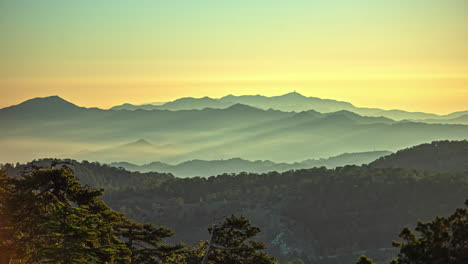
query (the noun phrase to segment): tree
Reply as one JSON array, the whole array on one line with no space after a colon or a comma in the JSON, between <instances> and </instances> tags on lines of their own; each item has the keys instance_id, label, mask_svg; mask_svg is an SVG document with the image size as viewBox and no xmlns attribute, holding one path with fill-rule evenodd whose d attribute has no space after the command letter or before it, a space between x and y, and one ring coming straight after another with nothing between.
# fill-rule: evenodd
<instances>
[{"instance_id":1,"label":"tree","mask_svg":"<svg viewBox=\"0 0 468 264\"><path fill-rule=\"evenodd\" d=\"M220 263L229 264L245 264L249 263L264 264L272 264L277 262L263 252L262 252L265 248L263 243L252 240L250 239L260 232L259 228L251 225L250 221L243 217L232 216L225 219L222 223L213 225L209 230L211 237L207 245L204 257L202 261L203 264L207 263L214 264Z\"/></svg>"},{"instance_id":2,"label":"tree","mask_svg":"<svg viewBox=\"0 0 468 264\"><path fill-rule=\"evenodd\" d=\"M374 262L369 258L365 256L360 256L356 262L355 264L375 264L375 262Z\"/></svg>"},{"instance_id":3,"label":"tree","mask_svg":"<svg viewBox=\"0 0 468 264\"><path fill-rule=\"evenodd\" d=\"M9 264L12 256L15 254L16 250L15 246L12 242L12 227L8 223L8 219L5 214L5 202L7 198L10 194L10 187L9 178L4 170L0 170L0 252L3 252L0 255L0 264Z\"/></svg>"},{"instance_id":4,"label":"tree","mask_svg":"<svg viewBox=\"0 0 468 264\"><path fill-rule=\"evenodd\" d=\"M166 255L173 254L181 246L172 246L160 245L163 238L170 236L172 232L166 228L135 223L121 214L114 211L98 199L103 191L81 186L69 168L45 169L35 168L19 177L7 177L3 171L0 175L0 236L1 240L0 251L9 254L5 261L13 259L28 263L160 263Z\"/></svg>"},{"instance_id":5,"label":"tree","mask_svg":"<svg viewBox=\"0 0 468 264\"><path fill-rule=\"evenodd\" d=\"M105 214L110 214L110 211L96 210L103 207L97 197L101 195L102 191L81 186L68 167L59 169L35 169L21 177L4 179L2 183L3 188L10 189L2 203L0 215L5 220L4 227L10 230L8 244L15 249L10 257L28 263L114 263L119 262L124 263L129 261L131 252L113 233L113 227L118 220L117 216L112 219Z\"/></svg>"},{"instance_id":6,"label":"tree","mask_svg":"<svg viewBox=\"0 0 468 264\"><path fill-rule=\"evenodd\" d=\"M407 242L393 242L394 246L400 248L400 252L395 260L392 261L393 264L463 264L468 263L468 212L466 208L458 208L453 214L447 217L438 217L434 220L428 223L418 222L415 231L419 232L419 237L408 228L404 228L399 236ZM468 207L468 201L467 199L464 206Z\"/></svg>"},{"instance_id":7,"label":"tree","mask_svg":"<svg viewBox=\"0 0 468 264\"><path fill-rule=\"evenodd\" d=\"M173 259L175 255L185 247L181 244L173 246L161 244L163 239L173 235L172 231L165 227L157 227L153 225L136 223L127 219L118 227L118 234L126 238L126 244L132 253L131 263L140 264L151 264L169 261Z\"/></svg>"}]
</instances>

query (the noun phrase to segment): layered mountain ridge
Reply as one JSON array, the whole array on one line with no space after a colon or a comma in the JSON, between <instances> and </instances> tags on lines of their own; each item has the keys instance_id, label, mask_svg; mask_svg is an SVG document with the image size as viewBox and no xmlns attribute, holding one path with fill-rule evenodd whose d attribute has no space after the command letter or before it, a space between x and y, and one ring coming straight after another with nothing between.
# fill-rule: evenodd
<instances>
[{"instance_id":1,"label":"layered mountain ridge","mask_svg":"<svg viewBox=\"0 0 468 264\"><path fill-rule=\"evenodd\" d=\"M305 160L336 156L345 153L367 152L377 150L393 151L426 142L437 140L462 140L467 138L468 126L460 124L433 124L409 121L397 121L384 117L363 116L349 110L339 110L335 112L324 113L314 110L295 112L281 111L270 107L266 110L249 105L237 103L221 109L215 108L207 108L192 110L112 110L79 107L58 97L36 98L14 106L0 109L0 122L5 125L0 132L0 143L6 151L0 153L0 162L16 162L48 157L71 158L109 163L123 161L140 164L158 161L169 163L179 163L190 160L219 160L237 158L248 160L269 160L276 163L292 163ZM291 94L273 99L282 101L285 97L292 102L309 98L297 94ZM271 100L261 96L245 96L243 100L245 104L250 100ZM147 144L141 144L125 145L140 139L145 139Z\"/></svg>"},{"instance_id":2,"label":"layered mountain ridge","mask_svg":"<svg viewBox=\"0 0 468 264\"><path fill-rule=\"evenodd\" d=\"M438 115L429 113L417 112L410 112L396 109L392 110L386 110L375 108L369 108L357 107L348 102L304 96L296 92L284 94L285 95L268 97L259 95L246 95L238 96L230 95L217 99L208 97L196 98L188 97L177 99L173 101L157 105L149 104L139 105L125 104L112 107L113 110L135 110L139 109L150 110L190 110L208 108L219 108L217 109L227 108L235 104L243 104L266 110L270 108L287 112L293 111L298 112L313 110L323 113L334 112L344 110L350 111L360 115L373 116L377 117L382 116L395 120L438 120L453 119L464 115L468 115L468 111L455 112L447 115ZM465 120L460 120L465 124Z\"/></svg>"},{"instance_id":3,"label":"layered mountain ridge","mask_svg":"<svg viewBox=\"0 0 468 264\"><path fill-rule=\"evenodd\" d=\"M205 177L219 175L226 173L228 174L245 172L250 173L266 173L274 171L280 172L317 167L335 168L339 166L352 165L359 165L366 164L377 159L377 158L391 154L393 152L385 151L372 151L374 152L352 153L347 153L325 159L310 159L294 163L277 163L266 160L251 161L239 158L235 158L224 160L191 160L173 165L157 161L142 165L138 165L126 162L114 162L109 165L123 168L130 171L170 173L177 177L191 177L200 176Z\"/></svg>"}]
</instances>

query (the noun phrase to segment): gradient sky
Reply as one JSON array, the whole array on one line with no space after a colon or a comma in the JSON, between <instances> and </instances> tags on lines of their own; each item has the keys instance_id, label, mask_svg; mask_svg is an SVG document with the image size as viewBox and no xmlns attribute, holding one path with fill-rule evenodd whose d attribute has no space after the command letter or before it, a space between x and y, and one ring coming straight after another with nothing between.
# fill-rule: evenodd
<instances>
[{"instance_id":1,"label":"gradient sky","mask_svg":"<svg viewBox=\"0 0 468 264\"><path fill-rule=\"evenodd\" d=\"M468 0L326 0L321 1L303 0L276 1L268 0L133 0L86 0L74 1L52 0L0 0L0 108L37 96L58 95L81 106L108 107L126 102L139 103L166 101L188 96L199 97L205 96L220 97L229 94L251 94L278 95L295 90L305 95L349 101L358 106L442 113L468 109Z\"/></svg>"}]
</instances>

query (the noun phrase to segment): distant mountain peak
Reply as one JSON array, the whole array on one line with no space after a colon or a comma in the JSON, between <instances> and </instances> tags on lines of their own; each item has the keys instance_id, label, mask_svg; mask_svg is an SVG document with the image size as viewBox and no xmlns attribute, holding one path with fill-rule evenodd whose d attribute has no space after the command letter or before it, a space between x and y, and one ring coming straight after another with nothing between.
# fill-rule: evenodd
<instances>
[{"instance_id":1,"label":"distant mountain peak","mask_svg":"<svg viewBox=\"0 0 468 264\"><path fill-rule=\"evenodd\" d=\"M152 144L151 143L144 139L140 139L132 143L129 144L136 146L134 145L145 146L152 146Z\"/></svg>"},{"instance_id":2,"label":"distant mountain peak","mask_svg":"<svg viewBox=\"0 0 468 264\"><path fill-rule=\"evenodd\" d=\"M307 111L302 111L294 115L295 118L306 118L317 117L321 117L323 114L314 110L309 110Z\"/></svg>"},{"instance_id":3,"label":"distant mountain peak","mask_svg":"<svg viewBox=\"0 0 468 264\"><path fill-rule=\"evenodd\" d=\"M233 105L225 109L232 110L260 110L260 109L244 104L236 103L238 104L233 104Z\"/></svg>"},{"instance_id":4,"label":"distant mountain peak","mask_svg":"<svg viewBox=\"0 0 468 264\"><path fill-rule=\"evenodd\" d=\"M55 96L42 97L38 97L27 100L19 104L15 105L5 108L9 111L22 111L38 113L39 112L43 113L46 112L62 113L65 111L75 110L81 108L70 102L69 102L58 96L54 95Z\"/></svg>"},{"instance_id":5,"label":"distant mountain peak","mask_svg":"<svg viewBox=\"0 0 468 264\"><path fill-rule=\"evenodd\" d=\"M284 97L302 97L300 98L306 97L301 94L295 91L292 92L288 93L287 93L281 96Z\"/></svg>"},{"instance_id":6,"label":"distant mountain peak","mask_svg":"<svg viewBox=\"0 0 468 264\"><path fill-rule=\"evenodd\" d=\"M327 114L330 115L344 115L350 117L363 117L353 112L346 110L340 110L338 111Z\"/></svg>"},{"instance_id":7,"label":"distant mountain peak","mask_svg":"<svg viewBox=\"0 0 468 264\"><path fill-rule=\"evenodd\" d=\"M137 148L144 147L153 147L153 144L144 139L139 139L139 140L124 144L118 147L130 148L139 147Z\"/></svg>"},{"instance_id":8,"label":"distant mountain peak","mask_svg":"<svg viewBox=\"0 0 468 264\"><path fill-rule=\"evenodd\" d=\"M67 104L77 106L56 95L52 96L44 97L38 97L25 101L19 105L25 104L44 103L63 104Z\"/></svg>"}]
</instances>

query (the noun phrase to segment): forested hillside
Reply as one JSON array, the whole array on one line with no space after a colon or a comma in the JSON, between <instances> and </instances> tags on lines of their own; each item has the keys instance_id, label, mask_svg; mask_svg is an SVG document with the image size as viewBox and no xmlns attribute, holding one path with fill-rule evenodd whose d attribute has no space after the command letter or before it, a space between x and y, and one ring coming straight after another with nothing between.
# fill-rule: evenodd
<instances>
[{"instance_id":1,"label":"forested hillside","mask_svg":"<svg viewBox=\"0 0 468 264\"><path fill-rule=\"evenodd\" d=\"M421 170L392 168L386 169L348 166L331 170L319 168L281 173L225 175L206 178L170 179L157 188L144 191L122 191L106 196L105 200L114 208L140 221L147 221L165 225L176 231L175 241L186 241L194 244L203 237L203 227L217 218L230 214L243 215L250 219L263 230L260 239L266 242L269 252L283 260L298 257L309 263L351 263L357 255L363 252L377 260L389 258L393 253L390 242L396 238L401 228L414 223L419 219L429 219L439 215L447 214L464 201L468 192L468 173L452 173Z\"/></svg>"},{"instance_id":2,"label":"forested hillside","mask_svg":"<svg viewBox=\"0 0 468 264\"><path fill-rule=\"evenodd\" d=\"M462 141L435 141L431 143L418 145L413 147L402 150L388 156L384 156L369 164L369 166L383 168L387 167L402 168L413 168L428 169L446 171L468 171L468 143L467 139Z\"/></svg>"},{"instance_id":3,"label":"forested hillside","mask_svg":"<svg viewBox=\"0 0 468 264\"><path fill-rule=\"evenodd\" d=\"M7 171L9 175L17 175L26 170L27 171L35 167L44 168L52 167L52 164L66 165L73 170L75 175L81 183L97 188L104 188L108 194L116 190L128 190L130 189L139 190L156 187L166 180L174 178L171 174L160 173L156 172L141 173L137 172L132 172L96 162L86 162L88 161L79 162L72 160L41 159L25 164L18 164L14 165L10 164L6 164L3 166Z\"/></svg>"},{"instance_id":4,"label":"forested hillside","mask_svg":"<svg viewBox=\"0 0 468 264\"><path fill-rule=\"evenodd\" d=\"M84 186L77 180L70 168L58 163L53 163L54 168L44 168L34 167L27 171L22 171L19 177L7 175L5 170L0 170L0 264L23 263L90 264L102 263L111 264L212 264L226 263L239 264L277 264L276 260L264 253L264 243L255 240L255 235L260 232L259 228L251 225L250 221L244 217L230 216L220 220L210 226L211 237L209 242L203 241L196 247L188 247L184 244L169 245L163 240L173 235L173 231L163 226L136 222L108 207L100 198L104 191Z\"/></svg>"},{"instance_id":5,"label":"forested hillside","mask_svg":"<svg viewBox=\"0 0 468 264\"><path fill-rule=\"evenodd\" d=\"M169 240L173 242L186 242L193 245L206 238L206 227L217 220L231 214L245 216L263 230L258 239L266 243L268 252L282 261L300 259L306 263L332 264L351 263L362 253L381 263L387 263L397 252L391 246L391 241L397 239L400 230L406 226L411 226L420 219L427 220L440 215L447 215L466 200L468 192L468 171L459 166L459 162L446 163L444 171L404 168L378 168L373 165L383 159L379 159L370 165L339 167L335 169L316 168L259 174L251 173L226 174L204 178L176 178L169 174L132 172L96 163L68 161L64 164L73 169L82 183L106 189L103 199L113 208L140 222L146 222L167 226L177 234ZM466 159L466 141L451 142L443 141L417 146L388 156L384 160L391 158L412 159L417 165L417 159L430 161L460 159ZM23 165L5 165L9 172L15 174L29 166ZM49 159L33 162L37 166L49 166L62 161Z\"/></svg>"}]
</instances>

